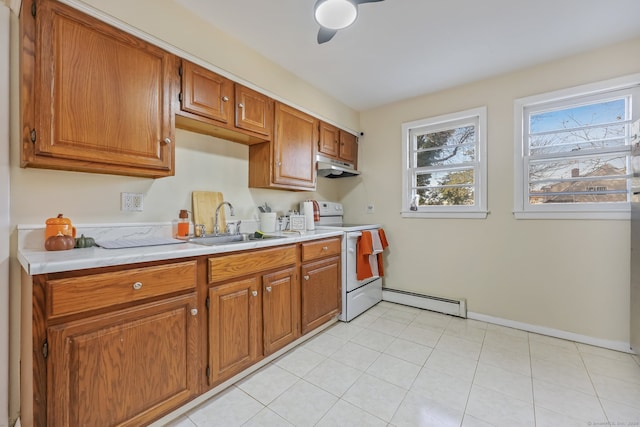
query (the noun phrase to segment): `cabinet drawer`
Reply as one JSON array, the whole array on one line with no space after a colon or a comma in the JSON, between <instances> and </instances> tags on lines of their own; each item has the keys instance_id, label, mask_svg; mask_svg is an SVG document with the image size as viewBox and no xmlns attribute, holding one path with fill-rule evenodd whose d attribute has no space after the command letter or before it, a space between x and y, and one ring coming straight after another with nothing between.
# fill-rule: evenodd
<instances>
[{"instance_id":1,"label":"cabinet drawer","mask_svg":"<svg viewBox=\"0 0 640 427\"><path fill-rule=\"evenodd\" d=\"M51 318L92 310L134 301L138 301L157 296L195 288L196 282L196 261L140 268L128 269L124 271L94 274L85 276L59 279L47 281L47 315Z\"/></svg>"},{"instance_id":2,"label":"cabinet drawer","mask_svg":"<svg viewBox=\"0 0 640 427\"><path fill-rule=\"evenodd\" d=\"M246 276L276 268L296 264L296 245L287 246L251 252L244 252L230 255L226 255L209 259L208 266L208 275L209 283L213 283L230 279L236 277Z\"/></svg>"},{"instance_id":3,"label":"cabinet drawer","mask_svg":"<svg viewBox=\"0 0 640 427\"><path fill-rule=\"evenodd\" d=\"M302 244L302 262L325 257L331 255L338 255L341 251L341 238L332 238L329 239L314 241Z\"/></svg>"}]
</instances>

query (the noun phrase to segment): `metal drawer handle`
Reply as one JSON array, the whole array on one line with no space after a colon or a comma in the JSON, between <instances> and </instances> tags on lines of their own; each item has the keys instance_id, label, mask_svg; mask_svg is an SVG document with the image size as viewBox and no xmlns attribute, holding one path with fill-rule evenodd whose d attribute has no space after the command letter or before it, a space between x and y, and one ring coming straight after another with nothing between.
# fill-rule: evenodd
<instances>
[{"instance_id":1,"label":"metal drawer handle","mask_svg":"<svg viewBox=\"0 0 640 427\"><path fill-rule=\"evenodd\" d=\"M273 291L272 290L272 288L273 287L270 286L266 287L266 291L269 292Z\"/></svg>"},{"instance_id":2,"label":"metal drawer handle","mask_svg":"<svg viewBox=\"0 0 640 427\"><path fill-rule=\"evenodd\" d=\"M140 290L142 287L142 282L135 282L133 285L133 289L138 290Z\"/></svg>"},{"instance_id":3,"label":"metal drawer handle","mask_svg":"<svg viewBox=\"0 0 640 427\"><path fill-rule=\"evenodd\" d=\"M302 277L306 280L309 280L310 276L309 275L305 275Z\"/></svg>"},{"instance_id":4,"label":"metal drawer handle","mask_svg":"<svg viewBox=\"0 0 640 427\"><path fill-rule=\"evenodd\" d=\"M325 245L322 249L323 251L327 251L328 249L327 245L326 247Z\"/></svg>"},{"instance_id":5,"label":"metal drawer handle","mask_svg":"<svg viewBox=\"0 0 640 427\"><path fill-rule=\"evenodd\" d=\"M258 292L254 290L253 292L252 290L252 294L255 298L258 294Z\"/></svg>"},{"instance_id":6,"label":"metal drawer handle","mask_svg":"<svg viewBox=\"0 0 640 427\"><path fill-rule=\"evenodd\" d=\"M192 316L196 316L198 313L198 309L196 308L194 308L190 310L190 312Z\"/></svg>"},{"instance_id":7,"label":"metal drawer handle","mask_svg":"<svg viewBox=\"0 0 640 427\"><path fill-rule=\"evenodd\" d=\"M225 96L223 96L222 99L223 102L227 102L229 101L229 97Z\"/></svg>"}]
</instances>

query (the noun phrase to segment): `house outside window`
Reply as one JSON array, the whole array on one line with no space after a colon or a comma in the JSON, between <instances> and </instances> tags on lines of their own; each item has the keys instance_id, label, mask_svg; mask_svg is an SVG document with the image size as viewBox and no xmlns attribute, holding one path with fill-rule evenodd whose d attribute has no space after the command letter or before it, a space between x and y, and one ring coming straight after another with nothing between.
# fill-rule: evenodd
<instances>
[{"instance_id":1,"label":"house outside window","mask_svg":"<svg viewBox=\"0 0 640 427\"><path fill-rule=\"evenodd\" d=\"M402 217L441 218L486 218L487 212L486 175L487 171L486 154L486 106L464 111L410 122L402 124L403 152L403 196Z\"/></svg>"},{"instance_id":2,"label":"house outside window","mask_svg":"<svg viewBox=\"0 0 640 427\"><path fill-rule=\"evenodd\" d=\"M519 218L629 219L629 203L631 196L631 124L638 119L638 108L633 108L640 100L640 76L625 78L516 100L514 113L516 126L515 145L515 198L514 215Z\"/></svg>"}]
</instances>

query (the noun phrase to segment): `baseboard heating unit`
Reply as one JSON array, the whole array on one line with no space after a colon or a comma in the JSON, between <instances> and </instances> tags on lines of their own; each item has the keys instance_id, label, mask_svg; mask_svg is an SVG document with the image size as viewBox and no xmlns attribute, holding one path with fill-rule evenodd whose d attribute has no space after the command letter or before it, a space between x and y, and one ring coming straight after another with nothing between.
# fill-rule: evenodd
<instances>
[{"instance_id":1,"label":"baseboard heating unit","mask_svg":"<svg viewBox=\"0 0 640 427\"><path fill-rule=\"evenodd\" d=\"M466 299L450 299L432 296L405 291L387 288L383 288L382 295L382 300L405 305L452 315L464 318L467 318Z\"/></svg>"}]
</instances>

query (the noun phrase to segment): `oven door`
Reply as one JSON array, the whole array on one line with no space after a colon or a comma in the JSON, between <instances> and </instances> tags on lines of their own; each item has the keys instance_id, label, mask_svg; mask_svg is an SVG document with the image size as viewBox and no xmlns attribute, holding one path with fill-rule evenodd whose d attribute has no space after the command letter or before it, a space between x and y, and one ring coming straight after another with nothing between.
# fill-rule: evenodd
<instances>
[{"instance_id":1,"label":"oven door","mask_svg":"<svg viewBox=\"0 0 640 427\"><path fill-rule=\"evenodd\" d=\"M378 275L362 280L357 280L357 246L358 240L361 235L361 231L355 231L346 233L346 272L345 285L347 293L359 288L379 278ZM378 233L378 229L372 229L367 231L374 233Z\"/></svg>"}]
</instances>

